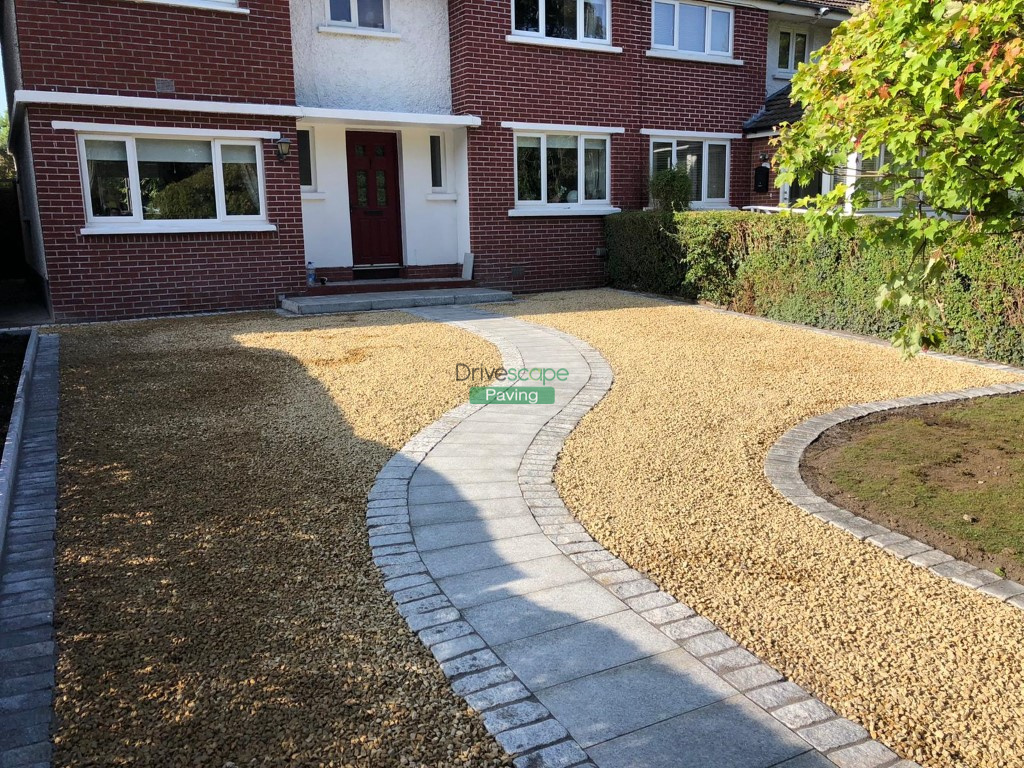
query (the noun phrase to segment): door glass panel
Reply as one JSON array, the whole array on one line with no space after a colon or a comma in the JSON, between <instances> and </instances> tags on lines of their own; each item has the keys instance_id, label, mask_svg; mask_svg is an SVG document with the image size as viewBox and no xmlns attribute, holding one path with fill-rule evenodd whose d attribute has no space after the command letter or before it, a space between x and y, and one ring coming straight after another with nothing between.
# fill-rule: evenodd
<instances>
[{"instance_id":1,"label":"door glass panel","mask_svg":"<svg viewBox=\"0 0 1024 768\"><path fill-rule=\"evenodd\" d=\"M707 196L709 200L720 200L726 198L726 170L727 146L720 144L709 144L708 148L707 189Z\"/></svg>"},{"instance_id":2,"label":"door glass panel","mask_svg":"<svg viewBox=\"0 0 1024 768\"><path fill-rule=\"evenodd\" d=\"M524 201L541 201L541 141L540 137L519 136L517 140L517 199Z\"/></svg>"},{"instance_id":3,"label":"door glass panel","mask_svg":"<svg viewBox=\"0 0 1024 768\"><path fill-rule=\"evenodd\" d=\"M358 157L365 157L365 146L361 144L357 144L355 148L355 155Z\"/></svg>"},{"instance_id":4,"label":"door glass panel","mask_svg":"<svg viewBox=\"0 0 1024 768\"><path fill-rule=\"evenodd\" d=\"M384 14L384 0L357 0L358 12L358 25L362 27L382 29L385 27Z\"/></svg>"},{"instance_id":5,"label":"door glass panel","mask_svg":"<svg viewBox=\"0 0 1024 768\"><path fill-rule=\"evenodd\" d=\"M385 147L382 145L375 145L374 149L374 153L376 157L385 157Z\"/></svg>"},{"instance_id":6,"label":"door glass panel","mask_svg":"<svg viewBox=\"0 0 1024 768\"><path fill-rule=\"evenodd\" d=\"M259 191L259 178L256 149L254 145L222 145L221 150L226 211L227 215L253 216L261 214L261 203Z\"/></svg>"},{"instance_id":7,"label":"door glass panel","mask_svg":"<svg viewBox=\"0 0 1024 768\"><path fill-rule=\"evenodd\" d=\"M546 163L547 171L547 203L579 203L578 154L578 137L553 135L547 137Z\"/></svg>"},{"instance_id":8,"label":"door glass panel","mask_svg":"<svg viewBox=\"0 0 1024 768\"><path fill-rule=\"evenodd\" d=\"M535 32L539 32L539 0L515 0L514 7L514 19L515 29L519 31Z\"/></svg>"},{"instance_id":9,"label":"door glass panel","mask_svg":"<svg viewBox=\"0 0 1024 768\"><path fill-rule=\"evenodd\" d=\"M607 0L584 0L584 38L607 41L608 35Z\"/></svg>"},{"instance_id":10,"label":"door glass panel","mask_svg":"<svg viewBox=\"0 0 1024 768\"><path fill-rule=\"evenodd\" d=\"M357 170L356 175L357 207L364 208L368 206L368 173L364 170Z\"/></svg>"},{"instance_id":11,"label":"door glass panel","mask_svg":"<svg viewBox=\"0 0 1024 768\"><path fill-rule=\"evenodd\" d=\"M330 20L351 23L353 20L351 14L351 0L330 0Z\"/></svg>"},{"instance_id":12,"label":"door glass panel","mask_svg":"<svg viewBox=\"0 0 1024 768\"><path fill-rule=\"evenodd\" d=\"M91 204L94 217L119 217L132 215L129 187L129 174L126 143L122 141L107 141L85 140L85 149Z\"/></svg>"},{"instance_id":13,"label":"door glass panel","mask_svg":"<svg viewBox=\"0 0 1024 768\"><path fill-rule=\"evenodd\" d=\"M381 207L387 206L387 184L385 174L383 170L376 170L376 185L377 205Z\"/></svg>"},{"instance_id":14,"label":"door glass panel","mask_svg":"<svg viewBox=\"0 0 1024 768\"><path fill-rule=\"evenodd\" d=\"M196 141L149 139L136 139L144 218L148 220L183 220L213 219L217 216L212 157L212 144L208 141Z\"/></svg>"},{"instance_id":15,"label":"door glass panel","mask_svg":"<svg viewBox=\"0 0 1024 768\"><path fill-rule=\"evenodd\" d=\"M730 53L730 40L731 14L725 11L711 10L711 31L710 50L717 53Z\"/></svg>"},{"instance_id":16,"label":"door glass panel","mask_svg":"<svg viewBox=\"0 0 1024 768\"><path fill-rule=\"evenodd\" d=\"M691 198L694 202L703 200L702 192L703 186L703 144L699 142L679 142L677 146L677 164L683 164L691 181Z\"/></svg>"},{"instance_id":17,"label":"door glass panel","mask_svg":"<svg viewBox=\"0 0 1024 768\"><path fill-rule=\"evenodd\" d=\"M791 69L790 60L791 33L784 31L780 33L779 43L778 64L780 69Z\"/></svg>"},{"instance_id":18,"label":"door glass panel","mask_svg":"<svg viewBox=\"0 0 1024 768\"><path fill-rule=\"evenodd\" d=\"M577 0L546 0L546 27L545 32L547 37L566 39L577 39Z\"/></svg>"},{"instance_id":19,"label":"door glass panel","mask_svg":"<svg viewBox=\"0 0 1024 768\"><path fill-rule=\"evenodd\" d=\"M607 199L607 141L602 139L586 139L584 143L585 183L585 199L589 201L595 200L599 201Z\"/></svg>"},{"instance_id":20,"label":"door glass panel","mask_svg":"<svg viewBox=\"0 0 1024 768\"><path fill-rule=\"evenodd\" d=\"M656 2L654 6L654 36L653 40L655 45L674 46L675 3L670 3Z\"/></svg>"},{"instance_id":21,"label":"door glass panel","mask_svg":"<svg viewBox=\"0 0 1024 768\"><path fill-rule=\"evenodd\" d=\"M706 9L702 6L679 4L679 12L678 49L687 51L704 52L705 48Z\"/></svg>"}]
</instances>

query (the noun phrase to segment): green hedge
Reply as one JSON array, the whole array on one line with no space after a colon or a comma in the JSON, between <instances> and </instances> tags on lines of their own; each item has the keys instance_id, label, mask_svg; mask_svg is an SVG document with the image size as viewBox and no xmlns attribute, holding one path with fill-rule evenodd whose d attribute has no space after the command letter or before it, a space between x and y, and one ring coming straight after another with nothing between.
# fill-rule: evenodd
<instances>
[{"instance_id":1,"label":"green hedge","mask_svg":"<svg viewBox=\"0 0 1024 768\"><path fill-rule=\"evenodd\" d=\"M874 298L889 272L910 257L903 251L870 246L854 236L838 235L808 243L806 225L800 218L737 212L686 212L668 220L656 212L629 212L606 217L610 280L616 286L707 301L752 314L816 326L887 337L896 329L896 319L875 309ZM945 351L1024 365L1024 236L992 238L986 245L967 252L942 280L940 299L948 333ZM859 226L879 226L879 222L865 217Z\"/></svg>"}]
</instances>

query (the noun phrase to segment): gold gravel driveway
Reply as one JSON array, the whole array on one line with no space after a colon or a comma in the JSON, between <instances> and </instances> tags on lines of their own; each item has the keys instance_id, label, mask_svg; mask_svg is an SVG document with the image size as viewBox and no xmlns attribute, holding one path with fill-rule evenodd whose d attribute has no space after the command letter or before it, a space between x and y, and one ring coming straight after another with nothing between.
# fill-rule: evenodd
<instances>
[{"instance_id":1,"label":"gold gravel driveway","mask_svg":"<svg viewBox=\"0 0 1024 768\"><path fill-rule=\"evenodd\" d=\"M509 765L499 747L451 690L436 663L397 614L371 560L365 525L365 496L377 472L407 438L467 398L467 385L455 382L454 363L499 364L496 349L469 333L395 312L291 321L266 313L80 327L61 331L60 502L58 529L58 666L56 757L57 766L315 766L376 768Z\"/></svg>"},{"instance_id":2,"label":"gold gravel driveway","mask_svg":"<svg viewBox=\"0 0 1024 768\"><path fill-rule=\"evenodd\" d=\"M932 768L1011 768L1024 765L1024 612L912 566L819 521L786 502L766 481L761 465L768 449L785 431L806 418L854 403L985 385L1014 379L1004 373L927 357L904 363L892 349L704 309L605 290L542 295L511 305L491 305L487 308L557 328L592 343L609 361L616 376L613 389L570 436L559 462L555 479L566 503L599 542L729 632L735 639L902 755Z\"/></svg>"}]
</instances>

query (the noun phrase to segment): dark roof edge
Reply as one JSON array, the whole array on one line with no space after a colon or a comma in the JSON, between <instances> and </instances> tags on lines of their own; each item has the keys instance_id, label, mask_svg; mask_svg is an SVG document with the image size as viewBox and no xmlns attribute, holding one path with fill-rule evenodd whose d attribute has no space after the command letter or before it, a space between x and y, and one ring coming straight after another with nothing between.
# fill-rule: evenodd
<instances>
[{"instance_id":1,"label":"dark roof edge","mask_svg":"<svg viewBox=\"0 0 1024 768\"><path fill-rule=\"evenodd\" d=\"M806 0L774 0L779 5L791 5L799 7L817 9L828 8L829 12L826 16L831 15L834 13L843 15L848 17L851 16L850 9L859 3L853 3L848 6L843 6L834 4L834 0L826 0L823 2L810 2Z\"/></svg>"}]
</instances>

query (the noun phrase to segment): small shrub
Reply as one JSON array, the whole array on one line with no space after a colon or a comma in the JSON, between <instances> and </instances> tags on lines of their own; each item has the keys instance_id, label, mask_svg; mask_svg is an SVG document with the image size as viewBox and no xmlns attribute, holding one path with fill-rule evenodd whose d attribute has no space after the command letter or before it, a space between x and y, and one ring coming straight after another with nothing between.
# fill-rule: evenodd
<instances>
[{"instance_id":1,"label":"small shrub","mask_svg":"<svg viewBox=\"0 0 1024 768\"><path fill-rule=\"evenodd\" d=\"M678 163L676 166L656 172L650 179L650 193L657 209L669 214L677 213L689 209L692 193L692 187L691 180L684 166Z\"/></svg>"}]
</instances>

